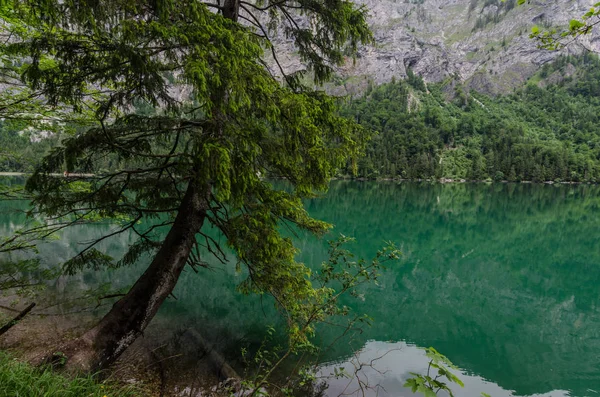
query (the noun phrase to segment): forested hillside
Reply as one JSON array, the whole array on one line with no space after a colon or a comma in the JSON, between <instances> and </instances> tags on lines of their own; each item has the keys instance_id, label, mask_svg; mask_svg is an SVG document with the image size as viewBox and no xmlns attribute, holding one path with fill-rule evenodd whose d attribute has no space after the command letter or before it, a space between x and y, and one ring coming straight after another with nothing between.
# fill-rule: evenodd
<instances>
[{"instance_id":1,"label":"forested hillside","mask_svg":"<svg viewBox=\"0 0 600 397\"><path fill-rule=\"evenodd\" d=\"M364 158L358 162L359 177L374 178L380 177L413 179L424 178L444 178L473 180L546 181L600 181L600 62L594 54L580 57L564 57L544 66L526 85L511 95L493 98L472 91L467 93L450 81L443 84L425 85L421 79L411 74L406 81L396 81L370 89L364 97L350 101L343 110L347 116L356 118L360 123L378 133L373 139Z\"/></svg>"},{"instance_id":2,"label":"forested hillside","mask_svg":"<svg viewBox=\"0 0 600 397\"><path fill-rule=\"evenodd\" d=\"M441 178L474 180L551 181L600 182L600 60L593 54L580 57L562 57L551 64L547 64L522 88L510 95L493 98L473 91L468 92L452 81L439 84L425 84L421 78L410 73L408 78L368 89L365 96L348 101L342 109L344 115L354 118L375 133L365 157L357 161L358 176L364 178L437 179ZM46 137L23 124L3 120L0 124L0 171L30 171L43 154L59 140L56 135ZM104 166L107 170L118 167L118 160L112 159ZM348 176L352 174L349 166L341 172ZM137 113L147 113L148 109L138 108Z\"/></svg>"},{"instance_id":3,"label":"forested hillside","mask_svg":"<svg viewBox=\"0 0 600 397\"><path fill-rule=\"evenodd\" d=\"M0 172L31 172L37 163L48 151L52 147L59 141L58 134L41 131L31 128L23 121L0 120Z\"/></svg>"}]
</instances>

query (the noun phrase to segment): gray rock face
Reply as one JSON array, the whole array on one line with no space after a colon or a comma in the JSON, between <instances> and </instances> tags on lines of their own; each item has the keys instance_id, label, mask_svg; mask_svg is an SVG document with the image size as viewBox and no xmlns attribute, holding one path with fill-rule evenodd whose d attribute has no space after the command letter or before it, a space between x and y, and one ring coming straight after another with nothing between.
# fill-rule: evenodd
<instances>
[{"instance_id":1,"label":"gray rock face","mask_svg":"<svg viewBox=\"0 0 600 397\"><path fill-rule=\"evenodd\" d=\"M516 6L516 0L483 0L355 0L370 10L369 20L374 32L376 44L361 48L356 62L349 61L339 71L342 80L331 90L338 94L351 93L365 89L369 80L377 84L389 81L395 76L399 78L405 77L408 67L429 82L439 82L451 76L467 83L468 87L493 94L510 92L528 78L542 65L556 57L561 53L539 49L529 35L533 26L538 25L542 28L567 26L570 19L580 17L594 4L595 0L533 0L521 6ZM585 48L600 53L600 32L595 29L592 34L569 46L562 53L579 53ZM298 68L290 57L286 66L294 69Z\"/></svg>"}]
</instances>

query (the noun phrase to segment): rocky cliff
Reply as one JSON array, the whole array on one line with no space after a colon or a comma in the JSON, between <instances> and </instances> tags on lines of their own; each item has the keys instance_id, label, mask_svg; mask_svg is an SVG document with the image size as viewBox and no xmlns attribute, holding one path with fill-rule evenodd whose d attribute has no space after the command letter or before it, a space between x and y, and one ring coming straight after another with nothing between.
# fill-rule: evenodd
<instances>
[{"instance_id":1,"label":"rocky cliff","mask_svg":"<svg viewBox=\"0 0 600 397\"><path fill-rule=\"evenodd\" d=\"M517 6L514 0L355 0L369 9L370 21L376 40L374 45L362 48L355 63L350 60L340 71L334 91L340 94L364 90L369 82L378 84L390 81L392 77L403 78L409 68L429 82L439 82L451 77L466 83L468 87L490 94L510 92L535 72L540 66L556 57L558 53L539 49L529 35L533 26L538 24L541 28L564 27L570 19L580 17L592 6L595 0L533 0L521 6ZM578 53L585 48L600 53L600 32L595 30L591 35L569 46L564 52ZM294 62L288 57L289 66Z\"/></svg>"}]
</instances>

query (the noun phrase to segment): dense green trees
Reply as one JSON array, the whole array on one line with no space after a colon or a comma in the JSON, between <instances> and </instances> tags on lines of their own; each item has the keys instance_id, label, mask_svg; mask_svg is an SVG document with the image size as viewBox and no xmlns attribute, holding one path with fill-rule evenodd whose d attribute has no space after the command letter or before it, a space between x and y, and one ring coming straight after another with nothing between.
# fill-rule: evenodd
<instances>
[{"instance_id":1,"label":"dense green trees","mask_svg":"<svg viewBox=\"0 0 600 397\"><path fill-rule=\"evenodd\" d=\"M583 182L596 182L600 180L600 134L598 130L600 109L600 60L589 54L581 57L565 57L545 66L526 86L511 95L492 98L473 92L466 94L459 88L451 90L444 84L429 85L427 93L411 76L407 81L394 82L376 88L365 97L349 102L344 111L345 115L353 117L364 126L379 132L368 147L367 156L358 163L359 175L363 177L428 178L444 178L478 180L542 181L555 180Z\"/></svg>"},{"instance_id":2,"label":"dense green trees","mask_svg":"<svg viewBox=\"0 0 600 397\"><path fill-rule=\"evenodd\" d=\"M32 172L39 160L56 144L60 136L56 134L48 135L35 129L30 129L27 123L21 121L14 122L6 121L0 122L0 141L1 145L0 154L0 172Z\"/></svg>"},{"instance_id":3,"label":"dense green trees","mask_svg":"<svg viewBox=\"0 0 600 397\"><path fill-rule=\"evenodd\" d=\"M348 175L352 174L354 166L358 166L358 176L370 178L384 177L414 179L429 178L553 181L597 182L599 178L599 136L597 132L600 91L599 63L595 55L587 54L580 57L563 57L550 64L546 64L524 87L511 95L495 98L490 98L472 91L467 93L459 86L452 89L453 83L425 85L422 79L410 72L406 81L396 81L380 87L371 88L365 97L349 102L342 111L343 115L352 117L360 124L379 133L368 146L367 156L341 170ZM55 144L58 139L31 142L26 134L17 134L17 128L2 130L1 142L5 148L18 148L9 153L25 153L19 158L5 156L1 169L12 171L27 170L33 160L39 160L39 155ZM110 155L96 163L103 173L121 167L122 160L118 156ZM136 114L153 114L154 110L145 103L139 102L134 105Z\"/></svg>"}]
</instances>

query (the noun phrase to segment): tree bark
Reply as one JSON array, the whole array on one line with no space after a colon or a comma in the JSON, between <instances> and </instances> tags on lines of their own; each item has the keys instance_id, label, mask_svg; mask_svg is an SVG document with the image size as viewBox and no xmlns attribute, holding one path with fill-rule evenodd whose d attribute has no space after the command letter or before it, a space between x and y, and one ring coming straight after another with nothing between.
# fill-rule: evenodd
<instances>
[{"instance_id":1,"label":"tree bark","mask_svg":"<svg viewBox=\"0 0 600 397\"><path fill-rule=\"evenodd\" d=\"M239 12L239 0L225 0L225 1L222 8L222 13L224 17L233 21L237 21L238 20Z\"/></svg>"},{"instance_id":2,"label":"tree bark","mask_svg":"<svg viewBox=\"0 0 600 397\"><path fill-rule=\"evenodd\" d=\"M199 188L190 182L174 222L161 247L149 266L125 296L114 304L110 311L102 318L98 324L80 337L64 346L58 355L54 353L43 361L52 363L55 357L66 357L66 369L72 372L96 372L105 368L114 362L127 347L141 335L165 299L171 294L185 265L196 238L196 234L200 229L205 219L208 206L208 187Z\"/></svg>"}]
</instances>

